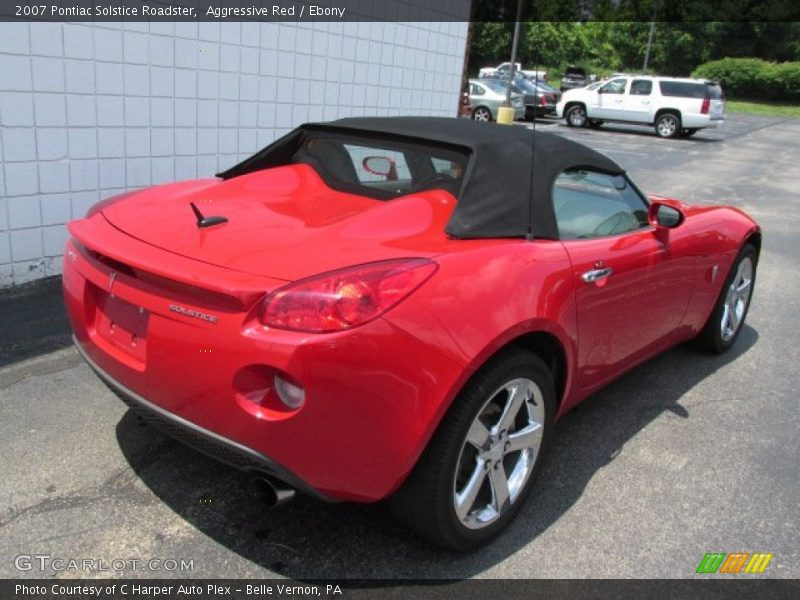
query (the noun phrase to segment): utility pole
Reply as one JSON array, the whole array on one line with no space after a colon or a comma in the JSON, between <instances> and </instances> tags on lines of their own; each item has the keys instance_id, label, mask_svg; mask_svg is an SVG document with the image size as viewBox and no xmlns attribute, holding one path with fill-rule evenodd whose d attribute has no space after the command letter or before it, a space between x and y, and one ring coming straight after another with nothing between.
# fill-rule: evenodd
<instances>
[{"instance_id":1,"label":"utility pole","mask_svg":"<svg viewBox=\"0 0 800 600\"><path fill-rule=\"evenodd\" d=\"M511 88L515 71L521 24L520 22L523 0L518 0L516 19L513 38L511 60L508 78L508 83L506 95L505 105L510 107Z\"/></svg>"},{"instance_id":2,"label":"utility pole","mask_svg":"<svg viewBox=\"0 0 800 600\"><path fill-rule=\"evenodd\" d=\"M514 76L520 32L520 23L523 0L518 0L517 12L513 38L511 60L507 83L506 96L502 106L498 108L497 123L500 124L511 125L514 121L515 112L511 105L511 88Z\"/></svg>"},{"instance_id":3,"label":"utility pole","mask_svg":"<svg viewBox=\"0 0 800 600\"><path fill-rule=\"evenodd\" d=\"M648 66L655 26L655 21L657 4L657 0L653 0L653 12L650 27L643 68L643 72L646 72Z\"/></svg>"}]
</instances>

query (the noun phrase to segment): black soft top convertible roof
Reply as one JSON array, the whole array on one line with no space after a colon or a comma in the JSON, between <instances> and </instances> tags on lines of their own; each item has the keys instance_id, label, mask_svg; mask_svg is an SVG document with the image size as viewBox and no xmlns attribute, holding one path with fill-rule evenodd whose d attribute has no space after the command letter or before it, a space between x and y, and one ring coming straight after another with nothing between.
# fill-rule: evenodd
<instances>
[{"instance_id":1,"label":"black soft top convertible roof","mask_svg":"<svg viewBox=\"0 0 800 600\"><path fill-rule=\"evenodd\" d=\"M352 136L365 135L390 141L441 145L460 148L471 154L459 197L459 202L446 228L446 234L458 238L507 238L531 236L537 238L558 239L558 230L552 204L552 189L557 176L567 169L585 168L611 174L623 174L624 170L614 161L595 151L561 136L544 132L535 132L523 127L479 123L464 119L431 117L346 118L328 123L305 124L218 176L227 179L259 170L293 163L295 154L308 136L316 132L329 132Z\"/></svg>"}]
</instances>

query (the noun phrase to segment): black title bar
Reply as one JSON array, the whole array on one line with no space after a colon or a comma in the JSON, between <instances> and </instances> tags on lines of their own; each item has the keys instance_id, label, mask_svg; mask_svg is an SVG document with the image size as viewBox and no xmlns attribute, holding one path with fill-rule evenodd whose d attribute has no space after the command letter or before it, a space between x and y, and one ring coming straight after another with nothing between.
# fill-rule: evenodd
<instances>
[{"instance_id":1,"label":"black title bar","mask_svg":"<svg viewBox=\"0 0 800 600\"><path fill-rule=\"evenodd\" d=\"M372 598L384 600L451 600L456 597L460 600L567 598L574 600L604 599L627 600L665 599L724 600L767 598L774 600L800 598L800 582L793 580L764 579L751 577L707 578L699 576L689 580L436 580L242 580L115 579L101 580L60 579L56 580L0 580L0 598L7 600L70 600L91 598L101 600L245 600L278 598L295 599L358 600Z\"/></svg>"},{"instance_id":2,"label":"black title bar","mask_svg":"<svg viewBox=\"0 0 800 600\"><path fill-rule=\"evenodd\" d=\"M64 22L119 21L202 21L346 22L369 21L405 22L492 21L516 21L517 0L4 0L0 5L0 21L14 20ZM800 4L795 0L523 0L522 21L627 21L702 22L710 21L761 22L800 21Z\"/></svg>"}]
</instances>

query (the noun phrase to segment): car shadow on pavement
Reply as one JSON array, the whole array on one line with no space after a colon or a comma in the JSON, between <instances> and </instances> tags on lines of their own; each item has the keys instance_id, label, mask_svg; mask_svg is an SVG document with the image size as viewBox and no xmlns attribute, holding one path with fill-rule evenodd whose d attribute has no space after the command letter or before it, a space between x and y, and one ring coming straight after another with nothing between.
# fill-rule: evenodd
<instances>
[{"instance_id":1,"label":"car shadow on pavement","mask_svg":"<svg viewBox=\"0 0 800 600\"><path fill-rule=\"evenodd\" d=\"M703 130L690 137L680 136L663 140L653 131L652 127L645 128L633 125L629 126L605 123L597 129L571 129L576 133L582 133L586 135L590 135L596 132L603 132L621 134L633 136L639 138L650 138L657 142L667 142L672 141L684 143L717 143L725 141L727 137L725 133L714 131L716 130ZM567 123L562 123L561 126L568 129Z\"/></svg>"},{"instance_id":2,"label":"car shadow on pavement","mask_svg":"<svg viewBox=\"0 0 800 600\"><path fill-rule=\"evenodd\" d=\"M40 279L14 287L0 289L0 312L3 316L2 334L0 338L0 367L68 347L72 343L69 323L62 297L61 276L54 276Z\"/></svg>"},{"instance_id":3,"label":"car shadow on pavement","mask_svg":"<svg viewBox=\"0 0 800 600\"><path fill-rule=\"evenodd\" d=\"M301 495L287 505L269 509L261 502L251 477L227 467L166 437L153 427L145 425L129 410L118 424L116 434L122 452L143 483L181 518L217 543L264 569L256 569L259 576L281 575L299 579L322 578L406 578L411 579L464 578L480 574L520 550L570 511L596 473L618 456L627 442L656 419L690 419L693 415L679 402L688 391L721 368L743 356L759 339L756 330L745 325L733 350L722 356L701 354L686 346L679 346L647 362L598 393L562 418L556 427L553 445L531 496L512 526L488 547L470 554L458 555L432 547L395 522L384 505L327 504ZM204 546L193 545L188 553L197 552L196 563L202 566ZM219 576L211 571L197 575L208 577ZM674 444L681 445L681 438L676 435Z\"/></svg>"}]
</instances>

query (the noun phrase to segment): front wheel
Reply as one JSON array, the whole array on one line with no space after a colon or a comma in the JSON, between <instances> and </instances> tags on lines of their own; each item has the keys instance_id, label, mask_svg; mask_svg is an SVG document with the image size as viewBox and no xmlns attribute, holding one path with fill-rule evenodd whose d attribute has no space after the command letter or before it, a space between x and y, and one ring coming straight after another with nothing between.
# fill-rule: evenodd
<instances>
[{"instance_id":1,"label":"front wheel","mask_svg":"<svg viewBox=\"0 0 800 600\"><path fill-rule=\"evenodd\" d=\"M754 286L757 262L757 253L753 245L747 244L741 251L734 262L728 275L712 312L703 329L694 341L695 346L703 350L714 353L723 353L732 347L742 328L749 308Z\"/></svg>"},{"instance_id":2,"label":"front wheel","mask_svg":"<svg viewBox=\"0 0 800 600\"><path fill-rule=\"evenodd\" d=\"M680 121L680 117L673 113L664 113L655 121L655 131L659 137L666 138L673 138L677 136L681 129Z\"/></svg>"},{"instance_id":3,"label":"front wheel","mask_svg":"<svg viewBox=\"0 0 800 600\"><path fill-rule=\"evenodd\" d=\"M520 509L532 486L550 437L555 411L555 396L552 377L544 362L536 355L521 349L513 348L501 352L476 374L456 399L411 475L397 493L389 499L389 505L398 517L414 530L440 546L459 551L475 549L497 536L511 521Z\"/></svg>"},{"instance_id":4,"label":"front wheel","mask_svg":"<svg viewBox=\"0 0 800 600\"><path fill-rule=\"evenodd\" d=\"M472 118L473 120L481 122L488 122L492 120L492 113L488 108L484 107L477 107L473 113Z\"/></svg>"},{"instance_id":5,"label":"front wheel","mask_svg":"<svg viewBox=\"0 0 800 600\"><path fill-rule=\"evenodd\" d=\"M566 120L568 126L581 128L586 126L588 122L588 118L585 107L581 105L575 105L569 108L565 116Z\"/></svg>"}]
</instances>

